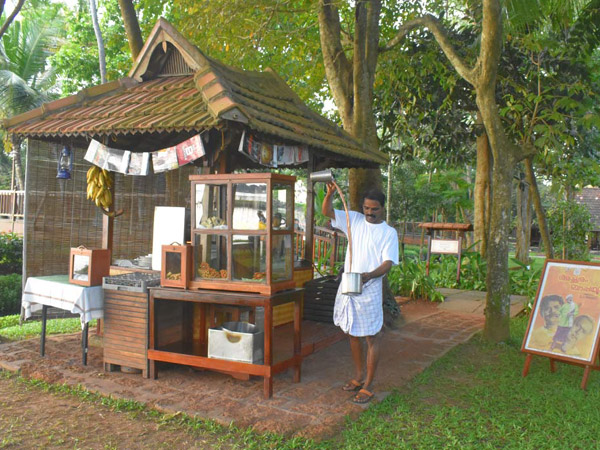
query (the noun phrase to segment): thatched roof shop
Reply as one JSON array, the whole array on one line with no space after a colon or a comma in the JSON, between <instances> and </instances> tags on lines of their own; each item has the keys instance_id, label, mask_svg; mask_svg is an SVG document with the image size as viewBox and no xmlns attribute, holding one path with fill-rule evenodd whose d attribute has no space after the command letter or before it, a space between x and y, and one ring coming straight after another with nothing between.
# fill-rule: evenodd
<instances>
[{"instance_id":1,"label":"thatched roof shop","mask_svg":"<svg viewBox=\"0 0 600 450\"><path fill-rule=\"evenodd\" d=\"M301 161L290 162L290 166L305 167L310 171L328 167L375 167L388 161L381 153L365 148L337 125L309 109L274 71L250 72L228 66L205 55L163 19L159 19L127 78L90 88L4 121L2 126L14 137L28 141L28 158L26 185L26 276L66 273L69 248L84 245L91 247L110 246L113 250L113 259L130 258L149 253L151 240L154 206L189 206L190 193L188 177L191 173L225 172L261 166L238 151L242 136L251 134L256 140L269 144L297 146L307 149L309 156ZM124 210L124 214L114 220L106 217L86 197L86 172L91 164L83 159L92 138L111 148L127 150L132 153L153 152L175 145L200 133L206 152L205 156L176 170L139 176L115 175L115 208ZM58 153L65 144L74 151L74 165L71 179L67 181L55 179Z\"/></svg>"}]
</instances>

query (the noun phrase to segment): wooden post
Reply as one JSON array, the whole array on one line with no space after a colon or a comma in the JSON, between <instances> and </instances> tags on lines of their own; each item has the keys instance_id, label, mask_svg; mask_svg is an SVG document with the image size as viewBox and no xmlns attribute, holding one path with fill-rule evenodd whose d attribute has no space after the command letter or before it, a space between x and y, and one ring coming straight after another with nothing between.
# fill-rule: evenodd
<instances>
[{"instance_id":1,"label":"wooden post","mask_svg":"<svg viewBox=\"0 0 600 450\"><path fill-rule=\"evenodd\" d=\"M111 250L111 254L112 256L113 242L114 218L103 214L102 231L102 248ZM114 180L114 173L110 172L108 176L112 177L113 193L113 203L109 209L109 211L114 211L115 193L116 192Z\"/></svg>"},{"instance_id":2,"label":"wooden post","mask_svg":"<svg viewBox=\"0 0 600 450\"><path fill-rule=\"evenodd\" d=\"M305 240L305 245L304 258L308 261L312 263L313 261L314 227L314 184L310 179L310 175L314 170L316 166L316 161L312 151L309 151L309 158L307 166L307 190L306 217Z\"/></svg>"}]
</instances>

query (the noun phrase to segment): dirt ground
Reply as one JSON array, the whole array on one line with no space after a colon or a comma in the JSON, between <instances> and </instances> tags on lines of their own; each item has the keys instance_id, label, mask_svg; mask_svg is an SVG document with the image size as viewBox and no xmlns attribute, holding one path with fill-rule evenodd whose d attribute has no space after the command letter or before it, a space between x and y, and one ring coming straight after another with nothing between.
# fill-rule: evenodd
<instances>
[{"instance_id":1,"label":"dirt ground","mask_svg":"<svg viewBox=\"0 0 600 450\"><path fill-rule=\"evenodd\" d=\"M200 449L216 447L218 443L214 438L192 434L186 429L173 425L166 425L146 417L142 418L131 413L116 412L105 406L78 400L74 395L49 393L39 387L29 386L12 378L0 377L0 448L67 448L90 449L150 449L175 448Z\"/></svg>"}]
</instances>

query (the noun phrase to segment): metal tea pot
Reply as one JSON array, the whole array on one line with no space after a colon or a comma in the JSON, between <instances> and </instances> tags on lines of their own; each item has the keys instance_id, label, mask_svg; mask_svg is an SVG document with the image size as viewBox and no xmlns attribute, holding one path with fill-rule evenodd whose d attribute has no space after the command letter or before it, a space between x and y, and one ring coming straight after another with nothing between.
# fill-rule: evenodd
<instances>
[{"instance_id":1,"label":"metal tea pot","mask_svg":"<svg viewBox=\"0 0 600 450\"><path fill-rule=\"evenodd\" d=\"M313 172L310 176L310 180L313 182L318 182L333 183L339 194L343 204L346 215L348 235L349 267L349 272L342 272L341 287L342 285L341 293L347 295L358 295L362 294L362 274L357 272L352 272L352 239L350 223L347 205L343 193L335 181L333 174L331 170L322 170L324 171Z\"/></svg>"}]
</instances>

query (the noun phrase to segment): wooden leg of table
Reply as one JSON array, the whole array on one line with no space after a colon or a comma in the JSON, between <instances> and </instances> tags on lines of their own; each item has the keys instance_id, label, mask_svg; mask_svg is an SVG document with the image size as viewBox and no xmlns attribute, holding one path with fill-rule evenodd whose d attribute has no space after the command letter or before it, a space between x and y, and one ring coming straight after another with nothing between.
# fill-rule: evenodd
<instances>
[{"instance_id":1,"label":"wooden leg of table","mask_svg":"<svg viewBox=\"0 0 600 450\"><path fill-rule=\"evenodd\" d=\"M150 379L157 379L158 377L157 363L153 360L149 360L148 366L149 366L148 374Z\"/></svg>"},{"instance_id":2,"label":"wooden leg of table","mask_svg":"<svg viewBox=\"0 0 600 450\"><path fill-rule=\"evenodd\" d=\"M529 371L532 358L532 354L528 354L525 361L524 367L522 372L522 376L525 377L527 376Z\"/></svg>"},{"instance_id":3,"label":"wooden leg of table","mask_svg":"<svg viewBox=\"0 0 600 450\"><path fill-rule=\"evenodd\" d=\"M294 374L293 381L296 383L300 382L301 374L301 360L298 358L301 358L301 312L300 301L295 301L294 304L294 356L299 359L294 367Z\"/></svg>"},{"instance_id":4,"label":"wooden leg of table","mask_svg":"<svg viewBox=\"0 0 600 450\"><path fill-rule=\"evenodd\" d=\"M557 369L556 368L556 360L550 358L550 369L551 373L555 373Z\"/></svg>"},{"instance_id":5,"label":"wooden leg of table","mask_svg":"<svg viewBox=\"0 0 600 450\"><path fill-rule=\"evenodd\" d=\"M587 383L588 379L592 366L588 365L586 365L584 371L584 373L583 378L581 384L581 389L586 390Z\"/></svg>"},{"instance_id":6,"label":"wooden leg of table","mask_svg":"<svg viewBox=\"0 0 600 450\"><path fill-rule=\"evenodd\" d=\"M88 343L88 338L89 324L86 322L82 331L82 363L83 365L87 365Z\"/></svg>"},{"instance_id":7,"label":"wooden leg of table","mask_svg":"<svg viewBox=\"0 0 600 450\"><path fill-rule=\"evenodd\" d=\"M43 305L42 310L42 325L41 334L40 353L42 357L45 356L45 343L46 333L47 313L48 305Z\"/></svg>"},{"instance_id":8,"label":"wooden leg of table","mask_svg":"<svg viewBox=\"0 0 600 450\"><path fill-rule=\"evenodd\" d=\"M270 303L264 307L264 365L271 367L272 365L272 339L273 325L272 321L273 315L273 310ZM268 399L272 397L273 387L272 375L269 371L269 375L264 377L264 397Z\"/></svg>"}]
</instances>

